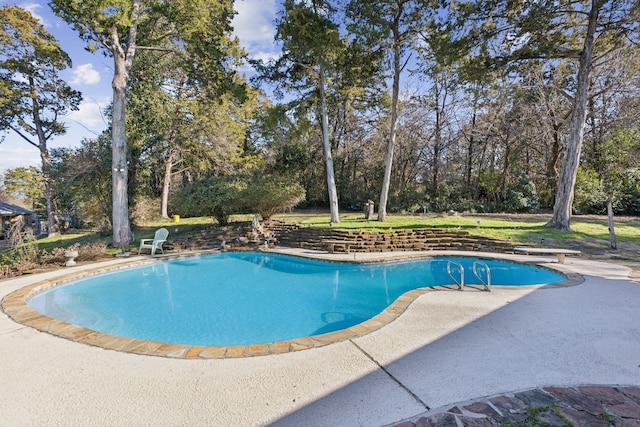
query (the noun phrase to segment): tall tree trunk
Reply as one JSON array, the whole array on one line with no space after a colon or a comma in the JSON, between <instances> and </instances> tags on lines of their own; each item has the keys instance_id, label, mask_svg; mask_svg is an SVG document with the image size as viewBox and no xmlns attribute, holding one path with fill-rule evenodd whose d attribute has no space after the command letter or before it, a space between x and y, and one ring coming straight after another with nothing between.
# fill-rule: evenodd
<instances>
[{"instance_id":1,"label":"tall tree trunk","mask_svg":"<svg viewBox=\"0 0 640 427\"><path fill-rule=\"evenodd\" d=\"M440 167L440 157L445 148L442 135L443 131L443 123L448 94L446 83L441 84L439 75L436 75L434 86L435 99L434 99L436 119L435 122L434 137L435 141L434 146L432 185L432 195L435 199L438 194Z\"/></svg>"},{"instance_id":2,"label":"tall tree trunk","mask_svg":"<svg viewBox=\"0 0 640 427\"><path fill-rule=\"evenodd\" d=\"M318 87L320 100L321 120L322 134L326 173L327 186L331 216L331 223L339 223L339 211L337 191L336 187L334 169L329 136L329 130L325 90L324 69L320 64L318 76Z\"/></svg>"},{"instance_id":3,"label":"tall tree trunk","mask_svg":"<svg viewBox=\"0 0 640 427\"><path fill-rule=\"evenodd\" d=\"M57 218L57 209L51 185L50 170L51 165L47 145L47 140L40 115L40 107L38 99L38 88L33 77L30 76L28 79L32 94L32 108L31 112L33 121L35 128L38 141L37 146L32 140L26 139L30 144L36 146L39 150L42 165L43 181L45 189L46 208L47 216L47 232L49 237L60 234Z\"/></svg>"},{"instance_id":4,"label":"tall tree trunk","mask_svg":"<svg viewBox=\"0 0 640 427\"><path fill-rule=\"evenodd\" d=\"M50 237L60 234L60 230L57 219L57 208L54 195L51 186L51 179L50 174L51 168L51 164L47 147L46 137L42 128L42 124L39 117L35 111L37 104L34 104L34 121L39 142L38 147L39 148L42 167L43 178L45 189L45 194L47 214L47 235Z\"/></svg>"},{"instance_id":5,"label":"tall tree trunk","mask_svg":"<svg viewBox=\"0 0 640 427\"><path fill-rule=\"evenodd\" d=\"M467 189L467 192L470 192L472 182L473 160L474 151L475 145L475 139L473 133L468 140L467 152L467 156L465 168L465 181Z\"/></svg>"},{"instance_id":6,"label":"tall tree trunk","mask_svg":"<svg viewBox=\"0 0 640 427\"><path fill-rule=\"evenodd\" d=\"M40 155L42 163L42 168L44 180L47 215L48 226L47 233L49 237L60 234L60 228L57 219L57 208L53 191L51 187L50 168L50 161L47 148L41 144L40 147Z\"/></svg>"},{"instance_id":7,"label":"tall tree trunk","mask_svg":"<svg viewBox=\"0 0 640 427\"><path fill-rule=\"evenodd\" d=\"M396 129L398 113L399 85L401 68L400 64L401 56L401 46L397 36L399 29L394 27L393 65L394 70L392 91L391 110L390 130L385 167L385 171L382 186L378 215L378 221L385 222L387 214L386 210L393 162L394 151L396 135Z\"/></svg>"},{"instance_id":8,"label":"tall tree trunk","mask_svg":"<svg viewBox=\"0 0 640 427\"><path fill-rule=\"evenodd\" d=\"M169 219L168 210L168 200L169 196L171 179L173 166L175 161L176 154L176 150L173 143L168 143L168 152L165 162L162 191L161 198L161 216L165 219Z\"/></svg>"},{"instance_id":9,"label":"tall tree trunk","mask_svg":"<svg viewBox=\"0 0 640 427\"><path fill-rule=\"evenodd\" d=\"M128 47L126 52L121 48L116 26L112 28L110 40L114 63L114 75L112 83L113 93L112 122L112 203L113 247L123 247L133 241L133 236L130 226L128 204L128 194L127 190L128 178L126 122L126 89L129 73L135 52L136 25L130 27L127 43ZM134 7L139 8L139 2L134 2Z\"/></svg>"},{"instance_id":10,"label":"tall tree trunk","mask_svg":"<svg viewBox=\"0 0 640 427\"><path fill-rule=\"evenodd\" d=\"M477 101L478 100L474 99L473 110L472 114L471 127L470 135L468 141L467 157L465 175L466 191L467 195L471 195L475 201L477 192L473 190L472 181L473 165L475 153L475 147L476 143L475 139L477 112Z\"/></svg>"},{"instance_id":11,"label":"tall tree trunk","mask_svg":"<svg viewBox=\"0 0 640 427\"><path fill-rule=\"evenodd\" d=\"M550 196L557 192L558 172L558 165L560 158L561 151L560 132L560 124L554 122L553 127L553 140L551 149L551 153L546 166L546 179L547 185L550 191ZM555 205L555 198L549 201Z\"/></svg>"},{"instance_id":12,"label":"tall tree trunk","mask_svg":"<svg viewBox=\"0 0 640 427\"><path fill-rule=\"evenodd\" d=\"M604 1L600 0L593 0L588 17L587 33L585 39L584 46L579 58L579 66L577 78L577 85L570 128L570 133L557 190L553 216L546 226L562 230L571 231L570 224L575 183L579 164L585 126L589 88L596 29L599 13Z\"/></svg>"},{"instance_id":13,"label":"tall tree trunk","mask_svg":"<svg viewBox=\"0 0 640 427\"><path fill-rule=\"evenodd\" d=\"M161 217L165 219L169 219L168 210L168 202L171 186L171 180L173 173L173 169L176 163L180 159L179 136L177 130L183 118L183 114L180 101L175 105L171 127L167 140L167 152L165 160L163 182L161 197ZM183 99L184 95L184 88L187 83L186 78L182 78L177 86L177 99Z\"/></svg>"},{"instance_id":14,"label":"tall tree trunk","mask_svg":"<svg viewBox=\"0 0 640 427\"><path fill-rule=\"evenodd\" d=\"M510 131L506 136L505 144L504 149L504 161L500 175L500 186L499 197L501 205L504 206L507 195L509 185L508 184L508 178L510 166L511 146L509 142Z\"/></svg>"}]
</instances>

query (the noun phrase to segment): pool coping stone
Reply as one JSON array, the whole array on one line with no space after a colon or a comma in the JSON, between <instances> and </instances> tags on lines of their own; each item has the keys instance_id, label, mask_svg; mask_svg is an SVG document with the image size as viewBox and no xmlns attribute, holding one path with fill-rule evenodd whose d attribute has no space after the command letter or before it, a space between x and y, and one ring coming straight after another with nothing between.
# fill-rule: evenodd
<instances>
[{"instance_id":1,"label":"pool coping stone","mask_svg":"<svg viewBox=\"0 0 640 427\"><path fill-rule=\"evenodd\" d=\"M363 336L380 329L397 319L419 297L430 292L437 292L444 289L451 290L453 286L443 286L416 288L404 293L377 315L359 324L340 330L317 335L267 343L235 346L210 346L167 343L119 336L100 332L80 326L51 318L38 312L28 305L28 299L38 293L67 282L103 273L140 266L164 260L206 255L221 252L214 250L172 253L156 256L136 256L128 262L86 268L57 277L45 279L22 287L10 293L3 298L1 304L3 312L16 322L43 332L72 341L105 349L141 355L186 359L214 359L265 356L317 348ZM267 252L317 260L357 263L392 262L402 260L414 260L434 257L461 256L489 259L497 259L521 263L559 271L568 278L564 281L547 285L530 285L534 287L548 289L578 285L584 281L582 275L570 272L563 264L534 261L524 261L522 257L502 254L462 251L429 251L417 253L399 253L391 257L365 256L361 252L359 259L348 257L338 258L334 256L328 257L320 251L305 251L301 253L292 253L286 250L271 250ZM474 291L480 291L481 286L468 285L464 287ZM517 288L522 290L523 286L500 286L501 289Z\"/></svg>"}]
</instances>

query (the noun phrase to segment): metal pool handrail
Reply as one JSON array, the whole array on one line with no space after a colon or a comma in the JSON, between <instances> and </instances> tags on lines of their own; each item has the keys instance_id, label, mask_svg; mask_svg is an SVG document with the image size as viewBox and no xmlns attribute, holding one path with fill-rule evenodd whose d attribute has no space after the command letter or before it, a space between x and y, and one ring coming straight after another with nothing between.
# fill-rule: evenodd
<instances>
[{"instance_id":1,"label":"metal pool handrail","mask_svg":"<svg viewBox=\"0 0 640 427\"><path fill-rule=\"evenodd\" d=\"M450 260L447 264L447 272L449 276L454 282L458 287L459 290L463 290L464 286L464 268L460 262L452 260ZM452 269L452 265L458 267L460 274L460 279L459 281L453 276Z\"/></svg>"},{"instance_id":2,"label":"metal pool handrail","mask_svg":"<svg viewBox=\"0 0 640 427\"><path fill-rule=\"evenodd\" d=\"M480 282L484 287L484 291L490 291L491 281L491 272L489 266L485 262L481 261L474 261L472 269L475 276ZM482 268L486 271L487 280L485 282L478 271L478 266Z\"/></svg>"}]
</instances>

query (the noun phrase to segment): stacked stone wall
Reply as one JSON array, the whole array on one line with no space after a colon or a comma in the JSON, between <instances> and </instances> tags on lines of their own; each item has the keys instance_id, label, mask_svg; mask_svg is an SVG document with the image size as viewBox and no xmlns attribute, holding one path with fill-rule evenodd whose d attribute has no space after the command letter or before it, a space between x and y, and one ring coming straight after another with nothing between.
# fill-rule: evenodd
<instances>
[{"instance_id":1,"label":"stacked stone wall","mask_svg":"<svg viewBox=\"0 0 640 427\"><path fill-rule=\"evenodd\" d=\"M488 237L473 235L463 230L451 230L436 228L407 229L383 231L343 230L307 228L292 224L274 223L268 226L279 245L316 250L326 250L328 245L325 241L329 240L350 242L350 250L356 252L418 251L431 250L453 250L499 252L512 252L513 246L510 242ZM336 253L345 250L346 244L335 244Z\"/></svg>"},{"instance_id":2,"label":"stacked stone wall","mask_svg":"<svg viewBox=\"0 0 640 427\"><path fill-rule=\"evenodd\" d=\"M263 244L266 236L271 245L326 251L329 247L328 240L349 242L349 249L353 252L423 251L438 250L480 251L509 253L513 252L513 246L510 242L483 236L474 235L465 230L434 228L429 228L375 231L327 229L304 227L293 223L271 222L266 228L258 241L247 241L246 235L252 230L250 224L237 224L232 226L208 230L183 238L177 235L166 244L165 248L181 250L218 248L224 240L229 250L249 250ZM333 244L335 252L345 252L346 244Z\"/></svg>"}]
</instances>

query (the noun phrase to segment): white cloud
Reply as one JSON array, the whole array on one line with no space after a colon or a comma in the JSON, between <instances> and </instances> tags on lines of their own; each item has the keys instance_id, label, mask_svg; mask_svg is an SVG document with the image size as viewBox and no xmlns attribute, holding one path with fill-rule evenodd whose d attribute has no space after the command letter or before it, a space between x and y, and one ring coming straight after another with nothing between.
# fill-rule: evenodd
<instances>
[{"instance_id":1,"label":"white cloud","mask_svg":"<svg viewBox=\"0 0 640 427\"><path fill-rule=\"evenodd\" d=\"M69 147L77 147L84 138L95 139L107 126L106 120L102 115L102 111L111 101L110 96L95 100L82 102L78 111L73 112L64 118L68 133L51 139L48 143L48 148ZM41 167L41 162L38 149L30 145L13 132L1 135L4 139L0 138L0 175L8 169L31 166Z\"/></svg>"},{"instance_id":2,"label":"white cloud","mask_svg":"<svg viewBox=\"0 0 640 427\"><path fill-rule=\"evenodd\" d=\"M274 21L278 9L275 0L243 0L235 3L235 8L237 12L233 20L234 31L243 43L249 43L268 39L272 41L275 33Z\"/></svg>"},{"instance_id":3,"label":"white cloud","mask_svg":"<svg viewBox=\"0 0 640 427\"><path fill-rule=\"evenodd\" d=\"M100 73L94 69L92 63L88 63L73 68L72 73L73 77L70 83L76 85L95 85L99 83L101 78Z\"/></svg>"},{"instance_id":4,"label":"white cloud","mask_svg":"<svg viewBox=\"0 0 640 427\"><path fill-rule=\"evenodd\" d=\"M79 110L71 113L65 117L65 122L69 123L69 128L76 127L72 124L76 124L85 129L86 138L92 138L101 133L107 126L106 119L102 113L105 107L109 105L111 101L111 97L105 97L95 100L83 100L79 106ZM71 128L68 132L71 133Z\"/></svg>"},{"instance_id":5,"label":"white cloud","mask_svg":"<svg viewBox=\"0 0 640 427\"><path fill-rule=\"evenodd\" d=\"M237 12L232 23L234 27L234 33L239 39L241 44L252 58L268 58L274 56L278 49L274 43L275 29L275 21L279 6L275 0L244 0L233 3Z\"/></svg>"},{"instance_id":6,"label":"white cloud","mask_svg":"<svg viewBox=\"0 0 640 427\"><path fill-rule=\"evenodd\" d=\"M0 174L4 173L8 169L13 169L19 167L35 166L40 168L41 162L38 149L31 146L27 143L16 139L17 140L7 140L1 143L0 144Z\"/></svg>"},{"instance_id":7,"label":"white cloud","mask_svg":"<svg viewBox=\"0 0 640 427\"><path fill-rule=\"evenodd\" d=\"M26 3L19 4L20 7L30 12L34 17L40 21L43 26L47 26L45 19L36 11L42 7L42 5L37 3L26 2Z\"/></svg>"}]
</instances>

